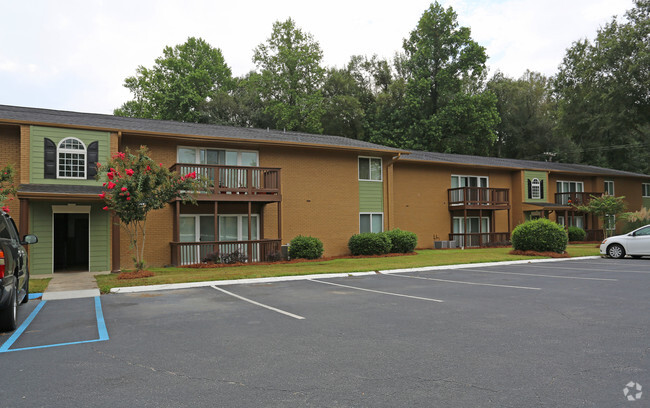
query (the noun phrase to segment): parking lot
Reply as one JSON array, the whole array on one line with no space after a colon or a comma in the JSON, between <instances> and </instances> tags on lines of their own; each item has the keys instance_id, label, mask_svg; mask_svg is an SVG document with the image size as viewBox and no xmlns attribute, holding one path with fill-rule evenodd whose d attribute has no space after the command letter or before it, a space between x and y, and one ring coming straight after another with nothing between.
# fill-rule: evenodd
<instances>
[{"instance_id":1,"label":"parking lot","mask_svg":"<svg viewBox=\"0 0 650 408\"><path fill-rule=\"evenodd\" d=\"M313 279L259 284L244 284L128 294L114 294L93 298L27 303L19 308L20 330L0 337L0 360L4 369L0 391L2 406L133 406L152 407L203 406L279 407L294 406L366 406L597 407L650 406L650 258L618 260L596 259L486 266L458 269L436 269L405 273L378 273L367 276ZM633 381L649 390L641 394L633 387L624 388Z\"/></svg>"}]
</instances>

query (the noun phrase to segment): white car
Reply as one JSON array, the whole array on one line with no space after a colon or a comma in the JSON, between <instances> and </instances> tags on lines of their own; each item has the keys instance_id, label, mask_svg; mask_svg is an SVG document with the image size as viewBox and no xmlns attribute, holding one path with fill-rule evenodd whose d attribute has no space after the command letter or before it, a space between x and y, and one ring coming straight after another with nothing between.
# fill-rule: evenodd
<instances>
[{"instance_id":1,"label":"white car","mask_svg":"<svg viewBox=\"0 0 650 408\"><path fill-rule=\"evenodd\" d=\"M600 246L600 252L601 256L607 256L613 258L622 258L626 255L629 255L634 258L638 258L642 256L650 256L650 225L646 225L631 232L626 234L610 237L603 240Z\"/></svg>"}]
</instances>

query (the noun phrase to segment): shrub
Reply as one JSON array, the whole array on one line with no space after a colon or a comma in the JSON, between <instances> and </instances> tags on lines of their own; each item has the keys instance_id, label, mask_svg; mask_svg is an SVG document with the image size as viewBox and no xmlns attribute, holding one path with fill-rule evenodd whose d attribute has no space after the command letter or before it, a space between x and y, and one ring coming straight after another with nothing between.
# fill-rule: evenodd
<instances>
[{"instance_id":1,"label":"shrub","mask_svg":"<svg viewBox=\"0 0 650 408\"><path fill-rule=\"evenodd\" d=\"M392 253L408 253L413 252L417 244L417 236L415 233L407 231L403 231L399 229L395 229L385 233L390 239L392 245L390 251Z\"/></svg>"},{"instance_id":2,"label":"shrub","mask_svg":"<svg viewBox=\"0 0 650 408\"><path fill-rule=\"evenodd\" d=\"M584 241L586 237L586 232L582 229L578 227L572 226L568 228L568 237L569 241Z\"/></svg>"},{"instance_id":3,"label":"shrub","mask_svg":"<svg viewBox=\"0 0 650 408\"><path fill-rule=\"evenodd\" d=\"M316 259L321 257L323 253L323 243L317 238L309 236L305 236L299 235L290 242L289 250L289 254L292 259L304 258L305 259Z\"/></svg>"},{"instance_id":4,"label":"shrub","mask_svg":"<svg viewBox=\"0 0 650 408\"><path fill-rule=\"evenodd\" d=\"M353 255L377 255L389 253L392 247L391 240L386 233L363 233L361 234L356 234L351 237L348 243L348 247Z\"/></svg>"},{"instance_id":5,"label":"shrub","mask_svg":"<svg viewBox=\"0 0 650 408\"><path fill-rule=\"evenodd\" d=\"M568 241L568 237L563 227L547 219L539 219L526 222L516 227L512 233L511 238L514 250L528 251L529 250L541 252L550 251L560 253L565 251Z\"/></svg>"}]
</instances>

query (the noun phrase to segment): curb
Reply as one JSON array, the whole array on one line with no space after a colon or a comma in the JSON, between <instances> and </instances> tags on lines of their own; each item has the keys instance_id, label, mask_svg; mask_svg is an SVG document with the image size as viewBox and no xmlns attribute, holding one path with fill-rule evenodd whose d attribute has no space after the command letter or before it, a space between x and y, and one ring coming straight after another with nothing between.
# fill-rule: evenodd
<instances>
[{"instance_id":1,"label":"curb","mask_svg":"<svg viewBox=\"0 0 650 408\"><path fill-rule=\"evenodd\" d=\"M600 256L588 256L584 257L539 259L495 262L447 265L401 269L396 269L376 271L361 272L319 274L286 276L262 278L255 278L232 280L224 280L169 284L152 285L112 288L109 293L136 293L167 290L183 289L214 286L225 286L239 284L271 283L278 282L334 278L355 277L373 275L378 273L387 274L452 269L458 269L482 267L505 265L509 265L550 262L558 262L576 260L600 259Z\"/></svg>"}]
</instances>

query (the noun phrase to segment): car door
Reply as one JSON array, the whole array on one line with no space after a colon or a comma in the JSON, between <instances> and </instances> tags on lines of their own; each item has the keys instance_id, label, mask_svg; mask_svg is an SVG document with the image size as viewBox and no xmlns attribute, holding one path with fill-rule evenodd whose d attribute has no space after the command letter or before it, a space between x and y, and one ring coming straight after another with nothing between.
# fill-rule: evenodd
<instances>
[{"instance_id":1,"label":"car door","mask_svg":"<svg viewBox=\"0 0 650 408\"><path fill-rule=\"evenodd\" d=\"M650 226L647 226L636 231L633 236L628 237L627 242L627 252L632 255L650 255Z\"/></svg>"}]
</instances>

